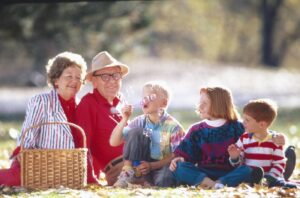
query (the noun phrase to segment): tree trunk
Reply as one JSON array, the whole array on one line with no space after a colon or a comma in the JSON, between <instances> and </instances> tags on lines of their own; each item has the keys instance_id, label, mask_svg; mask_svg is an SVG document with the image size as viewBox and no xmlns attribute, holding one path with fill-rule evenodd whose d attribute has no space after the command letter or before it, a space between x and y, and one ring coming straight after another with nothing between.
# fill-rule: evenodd
<instances>
[{"instance_id":1,"label":"tree trunk","mask_svg":"<svg viewBox=\"0 0 300 198\"><path fill-rule=\"evenodd\" d=\"M283 0L262 0L262 42L261 40L262 46L262 53L261 62L266 65L269 66L273 67L277 67L279 66L279 62L278 58L275 54L274 45L273 46L274 40L274 36L278 11L283 2Z\"/></svg>"}]
</instances>

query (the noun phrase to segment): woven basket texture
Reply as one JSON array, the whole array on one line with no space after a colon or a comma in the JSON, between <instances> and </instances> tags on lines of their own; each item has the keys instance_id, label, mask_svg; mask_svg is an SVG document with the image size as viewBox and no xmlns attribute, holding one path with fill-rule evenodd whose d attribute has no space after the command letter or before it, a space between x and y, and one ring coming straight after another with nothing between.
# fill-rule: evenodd
<instances>
[{"instance_id":1,"label":"woven basket texture","mask_svg":"<svg viewBox=\"0 0 300 198\"><path fill-rule=\"evenodd\" d=\"M62 186L75 189L80 189L86 186L87 180L87 148L65 149L26 149L22 147L24 136L21 142L21 185L26 188L33 189L42 190L50 188L58 188ZM26 132L30 129L41 125L50 124L67 124L79 128L84 138L84 147L86 147L86 142L85 135L82 129L78 126L71 123L55 122L49 122L34 126L29 128ZM25 137L25 131L24 134Z\"/></svg>"}]
</instances>

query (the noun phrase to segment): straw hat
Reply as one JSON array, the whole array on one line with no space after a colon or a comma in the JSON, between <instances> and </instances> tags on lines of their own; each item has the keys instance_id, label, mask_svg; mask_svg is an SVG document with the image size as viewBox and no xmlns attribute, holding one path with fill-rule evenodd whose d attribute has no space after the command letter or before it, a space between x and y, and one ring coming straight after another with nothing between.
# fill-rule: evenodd
<instances>
[{"instance_id":1,"label":"straw hat","mask_svg":"<svg viewBox=\"0 0 300 198\"><path fill-rule=\"evenodd\" d=\"M98 70L111 67L120 67L122 75L122 76L126 76L128 74L129 70L128 66L118 61L110 55L107 51L104 51L99 53L93 58L91 66L91 71L88 72L85 78L86 80L91 81L93 73Z\"/></svg>"}]
</instances>

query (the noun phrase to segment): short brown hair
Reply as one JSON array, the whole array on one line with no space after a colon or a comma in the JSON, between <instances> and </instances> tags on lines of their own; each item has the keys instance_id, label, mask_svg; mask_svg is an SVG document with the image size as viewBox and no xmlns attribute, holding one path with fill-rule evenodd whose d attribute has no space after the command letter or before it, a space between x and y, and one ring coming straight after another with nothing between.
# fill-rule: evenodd
<instances>
[{"instance_id":1,"label":"short brown hair","mask_svg":"<svg viewBox=\"0 0 300 198\"><path fill-rule=\"evenodd\" d=\"M211 101L210 114L212 117L219 118L223 118L229 120L234 121L238 120L239 116L239 115L233 103L233 101L231 93L228 89L220 87L205 87L200 89L200 94L202 93L206 93Z\"/></svg>"},{"instance_id":2,"label":"short brown hair","mask_svg":"<svg viewBox=\"0 0 300 198\"><path fill-rule=\"evenodd\" d=\"M51 86L55 87L55 83L56 79L58 79L66 68L76 65L81 71L81 78L83 79L86 73L87 67L86 63L82 56L81 55L70 52L63 52L49 60L47 66L46 64L47 77L48 85Z\"/></svg>"},{"instance_id":3,"label":"short brown hair","mask_svg":"<svg viewBox=\"0 0 300 198\"><path fill-rule=\"evenodd\" d=\"M267 122L269 125L274 121L277 115L277 106L275 102L269 99L258 99L256 100L251 100L247 103L243 109L243 113L244 113L252 117L253 118L258 122L263 121Z\"/></svg>"}]
</instances>

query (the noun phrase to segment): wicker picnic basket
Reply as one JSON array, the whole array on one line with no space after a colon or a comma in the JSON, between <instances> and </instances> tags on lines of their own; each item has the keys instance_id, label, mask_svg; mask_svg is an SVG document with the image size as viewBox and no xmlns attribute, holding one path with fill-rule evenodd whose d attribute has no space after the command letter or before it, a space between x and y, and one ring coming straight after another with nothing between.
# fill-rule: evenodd
<instances>
[{"instance_id":1,"label":"wicker picnic basket","mask_svg":"<svg viewBox=\"0 0 300 198\"><path fill-rule=\"evenodd\" d=\"M51 188L57 188L62 186L75 189L79 189L86 186L87 180L87 158L86 137L84 132L82 128L72 123L66 122L48 122L35 125L26 129L21 139L20 147L21 161L21 185L27 188L32 189L37 189L41 190ZM25 136L28 131L33 128L39 127L43 125L47 125L50 124L65 124L77 128L81 133L83 137L83 148L67 149L25 149L23 144Z\"/></svg>"}]
</instances>

